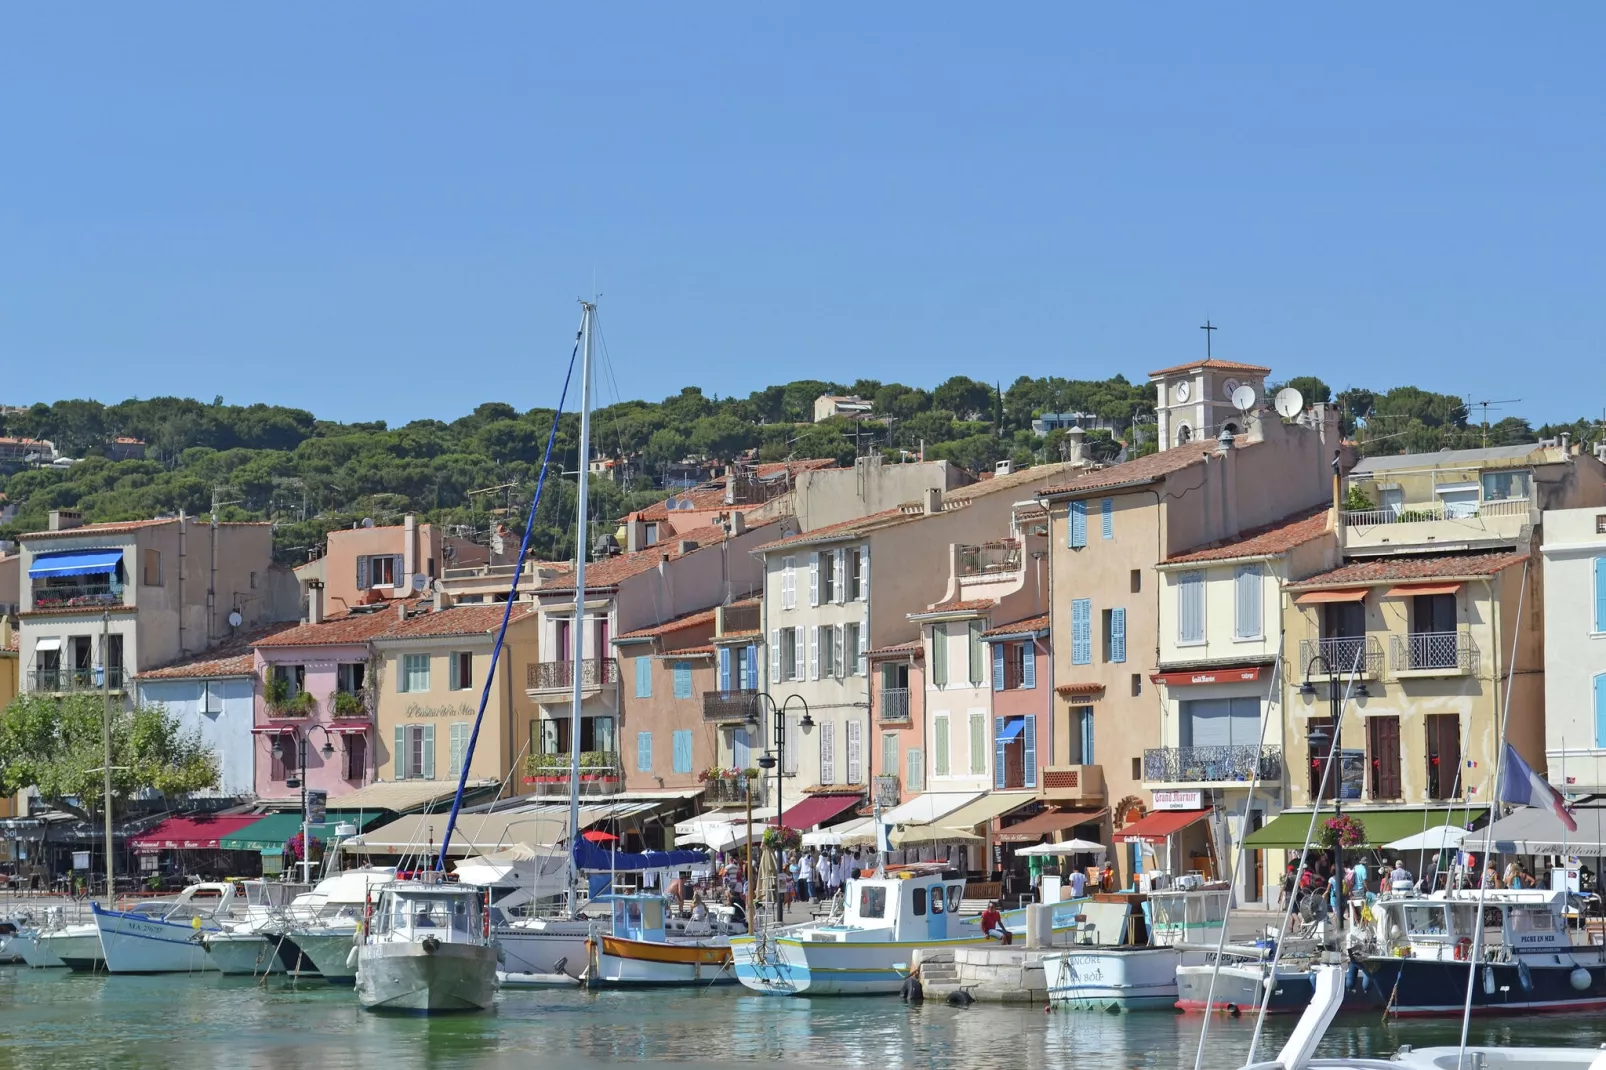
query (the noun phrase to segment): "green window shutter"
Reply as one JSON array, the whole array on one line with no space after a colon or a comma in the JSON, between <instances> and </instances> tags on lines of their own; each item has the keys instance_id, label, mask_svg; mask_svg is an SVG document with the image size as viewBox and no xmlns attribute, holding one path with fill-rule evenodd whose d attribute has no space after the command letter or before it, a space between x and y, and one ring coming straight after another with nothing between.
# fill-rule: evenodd
<instances>
[{"instance_id":1,"label":"green window shutter","mask_svg":"<svg viewBox=\"0 0 1606 1070\"><path fill-rule=\"evenodd\" d=\"M948 658L947 629L945 624L934 624L932 628L931 636L932 652L932 675L934 685L939 688L946 687L948 680Z\"/></svg>"},{"instance_id":2,"label":"green window shutter","mask_svg":"<svg viewBox=\"0 0 1606 1070\"><path fill-rule=\"evenodd\" d=\"M407 764L407 728L403 725L397 725L394 730L393 765L392 779L400 781L408 778L411 774Z\"/></svg>"},{"instance_id":3,"label":"green window shutter","mask_svg":"<svg viewBox=\"0 0 1606 1070\"><path fill-rule=\"evenodd\" d=\"M950 738L950 718L942 715L934 720L934 775L941 777L949 775Z\"/></svg>"},{"instance_id":4,"label":"green window shutter","mask_svg":"<svg viewBox=\"0 0 1606 1070\"><path fill-rule=\"evenodd\" d=\"M433 780L435 776L435 726L431 724L422 727L423 744L422 779Z\"/></svg>"},{"instance_id":5,"label":"green window shutter","mask_svg":"<svg viewBox=\"0 0 1606 1070\"><path fill-rule=\"evenodd\" d=\"M969 740L970 748L969 769L971 775L984 775L986 771L987 751L986 738L986 714L974 712L969 715Z\"/></svg>"}]
</instances>

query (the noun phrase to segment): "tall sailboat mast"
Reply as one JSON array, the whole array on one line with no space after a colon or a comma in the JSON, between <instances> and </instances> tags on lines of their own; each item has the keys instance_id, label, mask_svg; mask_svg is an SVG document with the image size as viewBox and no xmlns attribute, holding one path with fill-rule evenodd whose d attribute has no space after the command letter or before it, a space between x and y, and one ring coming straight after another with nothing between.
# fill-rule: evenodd
<instances>
[{"instance_id":1,"label":"tall sailboat mast","mask_svg":"<svg viewBox=\"0 0 1606 1070\"><path fill-rule=\"evenodd\" d=\"M568 914L574 918L578 909L578 874L574 855L579 841L579 809L582 693L585 645L584 618L586 597L585 577L588 543L587 530L592 373L592 328L596 304L582 301L581 343L582 347L580 417L578 456L578 500L576 530L575 609L570 633L572 645L571 662L572 684L570 734L570 781ZM604 651L593 651L598 661L597 671L601 673Z\"/></svg>"}]
</instances>

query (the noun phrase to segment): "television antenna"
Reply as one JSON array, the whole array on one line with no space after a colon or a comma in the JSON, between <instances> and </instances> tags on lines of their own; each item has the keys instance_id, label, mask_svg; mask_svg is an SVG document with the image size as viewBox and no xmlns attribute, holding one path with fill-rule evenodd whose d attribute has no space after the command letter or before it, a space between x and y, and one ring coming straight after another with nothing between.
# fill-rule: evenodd
<instances>
[{"instance_id":1,"label":"television antenna","mask_svg":"<svg viewBox=\"0 0 1606 1070\"><path fill-rule=\"evenodd\" d=\"M1303 411L1304 400L1300 391L1295 388L1285 387L1277 393L1274 399L1274 408L1283 418L1293 420Z\"/></svg>"},{"instance_id":2,"label":"television antenna","mask_svg":"<svg viewBox=\"0 0 1606 1070\"><path fill-rule=\"evenodd\" d=\"M1493 401L1489 400L1475 402L1468 399L1467 408L1479 407L1483 410L1481 423L1483 448L1487 448L1488 431L1489 427L1488 420L1488 413L1490 408L1499 408L1507 405L1521 403L1523 399L1509 399Z\"/></svg>"}]
</instances>

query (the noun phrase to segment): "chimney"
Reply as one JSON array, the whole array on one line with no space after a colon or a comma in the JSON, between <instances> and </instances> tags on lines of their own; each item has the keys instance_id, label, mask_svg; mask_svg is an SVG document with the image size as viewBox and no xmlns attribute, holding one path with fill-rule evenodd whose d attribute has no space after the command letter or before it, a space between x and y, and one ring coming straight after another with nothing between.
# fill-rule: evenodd
<instances>
[{"instance_id":1,"label":"chimney","mask_svg":"<svg viewBox=\"0 0 1606 1070\"><path fill-rule=\"evenodd\" d=\"M405 598L398 598L396 601L396 614L398 622L406 622L408 615L408 607Z\"/></svg>"},{"instance_id":2,"label":"chimney","mask_svg":"<svg viewBox=\"0 0 1606 1070\"><path fill-rule=\"evenodd\" d=\"M1218 436L1217 442L1218 448L1221 453L1226 453L1231 452L1234 448L1234 435L1231 429L1224 426Z\"/></svg>"},{"instance_id":3,"label":"chimney","mask_svg":"<svg viewBox=\"0 0 1606 1070\"><path fill-rule=\"evenodd\" d=\"M60 509L49 511L49 531L64 531L81 527L83 523L81 511L74 509Z\"/></svg>"},{"instance_id":4,"label":"chimney","mask_svg":"<svg viewBox=\"0 0 1606 1070\"><path fill-rule=\"evenodd\" d=\"M1561 453L1564 459L1569 455L1569 443L1570 433L1563 431L1560 435L1560 445Z\"/></svg>"},{"instance_id":5,"label":"chimney","mask_svg":"<svg viewBox=\"0 0 1606 1070\"><path fill-rule=\"evenodd\" d=\"M939 487L926 488L923 511L927 515L941 514L943 506L943 490Z\"/></svg>"},{"instance_id":6,"label":"chimney","mask_svg":"<svg viewBox=\"0 0 1606 1070\"><path fill-rule=\"evenodd\" d=\"M729 530L732 537L738 536L746 532L745 513L740 511L733 511L730 516L730 526Z\"/></svg>"},{"instance_id":7,"label":"chimney","mask_svg":"<svg viewBox=\"0 0 1606 1070\"><path fill-rule=\"evenodd\" d=\"M690 553L698 548L698 542L694 540L689 540L683 539L678 542L678 554L683 555Z\"/></svg>"},{"instance_id":8,"label":"chimney","mask_svg":"<svg viewBox=\"0 0 1606 1070\"><path fill-rule=\"evenodd\" d=\"M434 592L434 610L438 612L452 607L453 603L451 596L443 589L437 586Z\"/></svg>"},{"instance_id":9,"label":"chimney","mask_svg":"<svg viewBox=\"0 0 1606 1070\"><path fill-rule=\"evenodd\" d=\"M414 514L407 514L404 519L403 574L401 578L402 590L410 592L413 575L418 571L417 523Z\"/></svg>"},{"instance_id":10,"label":"chimney","mask_svg":"<svg viewBox=\"0 0 1606 1070\"><path fill-rule=\"evenodd\" d=\"M1085 445L1085 431L1079 426L1073 426L1066 431L1067 443L1067 451L1066 460L1072 464L1085 465L1088 461Z\"/></svg>"},{"instance_id":11,"label":"chimney","mask_svg":"<svg viewBox=\"0 0 1606 1070\"><path fill-rule=\"evenodd\" d=\"M639 518L639 514L631 514L626 522L626 551L632 553L636 552L644 548L645 522Z\"/></svg>"},{"instance_id":12,"label":"chimney","mask_svg":"<svg viewBox=\"0 0 1606 1070\"><path fill-rule=\"evenodd\" d=\"M324 582L316 579L308 580L308 601L307 624L321 624L324 620Z\"/></svg>"}]
</instances>

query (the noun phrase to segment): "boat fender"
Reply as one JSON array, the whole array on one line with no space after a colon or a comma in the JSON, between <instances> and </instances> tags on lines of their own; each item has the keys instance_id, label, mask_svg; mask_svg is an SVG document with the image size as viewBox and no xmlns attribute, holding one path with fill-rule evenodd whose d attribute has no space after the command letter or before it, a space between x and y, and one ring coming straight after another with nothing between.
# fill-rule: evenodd
<instances>
[{"instance_id":1,"label":"boat fender","mask_svg":"<svg viewBox=\"0 0 1606 1070\"><path fill-rule=\"evenodd\" d=\"M1455 959L1458 961L1464 961L1470 958L1473 940L1469 937L1463 937L1455 944Z\"/></svg>"},{"instance_id":2,"label":"boat fender","mask_svg":"<svg viewBox=\"0 0 1606 1070\"><path fill-rule=\"evenodd\" d=\"M1492 965L1486 965L1483 977L1483 988L1486 995L1493 995L1496 990L1496 980Z\"/></svg>"},{"instance_id":3,"label":"boat fender","mask_svg":"<svg viewBox=\"0 0 1606 1070\"><path fill-rule=\"evenodd\" d=\"M911 975L903 983L901 991L901 999L907 1003L923 1003L923 987L917 976Z\"/></svg>"},{"instance_id":4,"label":"boat fender","mask_svg":"<svg viewBox=\"0 0 1606 1070\"><path fill-rule=\"evenodd\" d=\"M949 994L946 1001L950 1006L969 1006L975 1002L974 997L968 992L962 989L959 989Z\"/></svg>"},{"instance_id":5,"label":"boat fender","mask_svg":"<svg viewBox=\"0 0 1606 1070\"><path fill-rule=\"evenodd\" d=\"M1525 992L1532 992L1534 987L1533 981L1530 970L1526 962L1519 960L1517 965L1518 967L1518 977L1520 985Z\"/></svg>"},{"instance_id":6,"label":"boat fender","mask_svg":"<svg viewBox=\"0 0 1606 1070\"><path fill-rule=\"evenodd\" d=\"M1569 982L1574 989L1581 992L1590 988L1593 982L1593 978L1589 971L1582 967L1577 967L1569 975Z\"/></svg>"},{"instance_id":7,"label":"boat fender","mask_svg":"<svg viewBox=\"0 0 1606 1070\"><path fill-rule=\"evenodd\" d=\"M354 946L349 950L346 962L347 968L355 969L358 958L358 948Z\"/></svg>"},{"instance_id":8,"label":"boat fender","mask_svg":"<svg viewBox=\"0 0 1606 1070\"><path fill-rule=\"evenodd\" d=\"M440 946L440 942L438 938L433 936L426 936L421 942L421 946L425 953L431 955L435 954L438 950Z\"/></svg>"}]
</instances>

